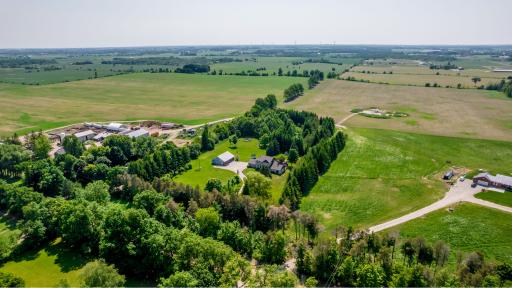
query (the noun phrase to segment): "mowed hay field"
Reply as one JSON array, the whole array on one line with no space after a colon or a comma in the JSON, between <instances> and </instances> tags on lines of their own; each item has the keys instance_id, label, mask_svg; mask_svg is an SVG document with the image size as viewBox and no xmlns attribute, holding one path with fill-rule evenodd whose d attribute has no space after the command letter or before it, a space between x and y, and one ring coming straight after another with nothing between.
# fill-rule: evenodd
<instances>
[{"instance_id":1,"label":"mowed hay field","mask_svg":"<svg viewBox=\"0 0 512 288\"><path fill-rule=\"evenodd\" d=\"M303 198L301 209L316 214L328 232L340 225L366 228L406 214L423 207L443 197L449 187L440 180L447 167L455 166L476 169L482 168L497 173L507 174L512 172L512 147L509 142L501 141L466 139L418 134L376 129L349 128L347 131L348 139L346 147L332 164L328 172L322 176L309 194Z\"/></svg>"},{"instance_id":2,"label":"mowed hay field","mask_svg":"<svg viewBox=\"0 0 512 288\"><path fill-rule=\"evenodd\" d=\"M402 237L409 238L420 236L433 243L439 240L443 240L450 245L452 252L449 261L455 264L457 251L465 252L480 251L484 253L486 259L493 259L503 262L507 262L512 264L512 243L509 236L512 235L512 214L489 208L467 203L459 205L455 205L453 212L443 209L428 214L421 218L416 219L385 231L383 233L391 231L399 231Z\"/></svg>"},{"instance_id":3,"label":"mowed hay field","mask_svg":"<svg viewBox=\"0 0 512 288\"><path fill-rule=\"evenodd\" d=\"M15 131L27 132L31 130L46 129L72 123L87 121L96 121L150 119L171 120L185 123L200 123L236 115L248 109L257 97L262 97L272 93L281 98L284 89L294 83L306 83L307 79L300 77L255 77L198 75L167 73L137 73L91 80L36 86L30 86L11 84L0 84L0 118L2 122L0 129L0 135L7 135Z\"/></svg>"},{"instance_id":4,"label":"mowed hay field","mask_svg":"<svg viewBox=\"0 0 512 288\"><path fill-rule=\"evenodd\" d=\"M472 77L466 76L446 75L424 74L399 74L395 73L391 74L372 74L353 72L348 72L343 74L343 78L353 77L357 80L368 80L369 82L378 83L398 85L404 85L425 86L427 82L432 87L436 82L437 86L448 87L458 87L459 83L462 88L476 88L478 86L498 83L502 79L496 78L481 78L481 81L477 83L477 86L472 81Z\"/></svg>"},{"instance_id":5,"label":"mowed hay field","mask_svg":"<svg viewBox=\"0 0 512 288\"><path fill-rule=\"evenodd\" d=\"M325 80L314 89L309 91L303 96L285 105L296 109L313 111L319 114L333 117L339 121L351 114L350 109L357 108L378 107L382 109L407 112L411 116L391 119L375 119L358 115L349 119L344 125L351 127L357 127L380 128L438 135L506 140L512 141L512 100L499 92L468 89L433 88L377 84L338 80Z\"/></svg>"}]
</instances>

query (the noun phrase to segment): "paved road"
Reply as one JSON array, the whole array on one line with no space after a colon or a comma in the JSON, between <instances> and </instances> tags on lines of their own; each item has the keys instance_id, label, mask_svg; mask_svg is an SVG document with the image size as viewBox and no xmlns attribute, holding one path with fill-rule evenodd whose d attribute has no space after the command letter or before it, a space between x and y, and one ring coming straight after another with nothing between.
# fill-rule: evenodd
<instances>
[{"instance_id":1,"label":"paved road","mask_svg":"<svg viewBox=\"0 0 512 288\"><path fill-rule=\"evenodd\" d=\"M474 188L470 187L472 182L469 179L463 182L457 181L446 194L444 198L430 205L403 216L392 220L369 228L369 232L378 232L398 225L423 216L428 213L435 211L459 202L468 202L492 208L507 212L512 213L512 208L487 201L475 198L474 195L482 190L482 187L478 186Z\"/></svg>"}]
</instances>

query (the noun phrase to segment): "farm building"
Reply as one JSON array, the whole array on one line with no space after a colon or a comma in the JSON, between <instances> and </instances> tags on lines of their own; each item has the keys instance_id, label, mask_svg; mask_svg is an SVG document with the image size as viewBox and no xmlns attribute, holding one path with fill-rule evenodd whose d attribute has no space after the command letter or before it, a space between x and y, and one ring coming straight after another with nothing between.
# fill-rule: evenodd
<instances>
[{"instance_id":1,"label":"farm building","mask_svg":"<svg viewBox=\"0 0 512 288\"><path fill-rule=\"evenodd\" d=\"M216 157L212 160L212 164L218 166L227 166L227 165L235 160L235 156L231 153L227 151L223 153Z\"/></svg>"},{"instance_id":2,"label":"farm building","mask_svg":"<svg viewBox=\"0 0 512 288\"><path fill-rule=\"evenodd\" d=\"M473 182L479 185L487 187L493 187L512 191L512 177L499 174L498 175L494 176L486 172L477 175L473 177Z\"/></svg>"},{"instance_id":3,"label":"farm building","mask_svg":"<svg viewBox=\"0 0 512 288\"><path fill-rule=\"evenodd\" d=\"M85 131L80 132L73 134L82 142L84 142L88 140L93 139L93 137L97 134L93 131L91 130L87 130Z\"/></svg>"},{"instance_id":4,"label":"farm building","mask_svg":"<svg viewBox=\"0 0 512 288\"><path fill-rule=\"evenodd\" d=\"M102 132L93 137L93 140L98 141L102 141L107 137L113 134L109 132Z\"/></svg>"},{"instance_id":5,"label":"farm building","mask_svg":"<svg viewBox=\"0 0 512 288\"><path fill-rule=\"evenodd\" d=\"M162 123L161 126L162 129L171 129L179 127L180 126L175 123L167 122L169 123Z\"/></svg>"},{"instance_id":6,"label":"farm building","mask_svg":"<svg viewBox=\"0 0 512 288\"><path fill-rule=\"evenodd\" d=\"M147 137L149 136L149 131L146 130L142 128L141 129L135 130L125 134L126 135L130 137L130 138Z\"/></svg>"},{"instance_id":7,"label":"farm building","mask_svg":"<svg viewBox=\"0 0 512 288\"><path fill-rule=\"evenodd\" d=\"M105 128L110 131L113 131L118 132L122 131L126 128L123 124L119 123L113 123L115 122L108 124Z\"/></svg>"},{"instance_id":8,"label":"farm building","mask_svg":"<svg viewBox=\"0 0 512 288\"><path fill-rule=\"evenodd\" d=\"M252 168L259 169L263 166L265 166L269 168L271 172L272 173L280 175L284 173L288 165L284 162L280 162L270 156L261 156L257 158L250 159L248 163L248 167Z\"/></svg>"}]
</instances>

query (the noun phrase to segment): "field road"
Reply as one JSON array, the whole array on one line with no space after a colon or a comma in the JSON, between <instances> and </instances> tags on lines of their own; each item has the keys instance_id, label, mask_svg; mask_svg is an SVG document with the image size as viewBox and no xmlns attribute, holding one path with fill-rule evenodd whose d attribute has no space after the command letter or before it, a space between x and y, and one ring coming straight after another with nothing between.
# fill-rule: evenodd
<instances>
[{"instance_id":1,"label":"field road","mask_svg":"<svg viewBox=\"0 0 512 288\"><path fill-rule=\"evenodd\" d=\"M423 216L428 213L435 211L459 202L468 202L500 210L505 212L512 213L512 208L487 201L475 198L474 195L482 190L482 188L478 186L474 188L471 187L472 182L470 179L463 182L457 181L446 194L444 198L430 205L403 216L381 224L373 226L368 229L370 233L377 232L393 227L406 222Z\"/></svg>"},{"instance_id":2,"label":"field road","mask_svg":"<svg viewBox=\"0 0 512 288\"><path fill-rule=\"evenodd\" d=\"M346 128L346 127L342 125L345 122L354 116L358 114L359 113L353 113L347 116L337 123L336 124L337 127L342 128Z\"/></svg>"}]
</instances>

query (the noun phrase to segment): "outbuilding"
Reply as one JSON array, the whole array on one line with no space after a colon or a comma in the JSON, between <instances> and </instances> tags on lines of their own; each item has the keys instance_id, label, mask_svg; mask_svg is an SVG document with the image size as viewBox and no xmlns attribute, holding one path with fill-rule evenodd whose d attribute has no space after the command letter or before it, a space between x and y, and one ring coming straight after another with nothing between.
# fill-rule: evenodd
<instances>
[{"instance_id":1,"label":"outbuilding","mask_svg":"<svg viewBox=\"0 0 512 288\"><path fill-rule=\"evenodd\" d=\"M88 140L93 139L93 137L97 134L94 131L90 130L87 130L73 134L82 142L84 142Z\"/></svg>"},{"instance_id":2,"label":"outbuilding","mask_svg":"<svg viewBox=\"0 0 512 288\"><path fill-rule=\"evenodd\" d=\"M105 128L110 131L119 132L124 130L125 128L123 124L119 123L111 122L113 123L108 124Z\"/></svg>"},{"instance_id":3,"label":"outbuilding","mask_svg":"<svg viewBox=\"0 0 512 288\"><path fill-rule=\"evenodd\" d=\"M216 157L212 160L212 164L216 166L226 166L235 160L235 156L231 153L227 151L223 153Z\"/></svg>"},{"instance_id":4,"label":"outbuilding","mask_svg":"<svg viewBox=\"0 0 512 288\"><path fill-rule=\"evenodd\" d=\"M149 131L146 130L142 128L141 129L135 130L130 132L124 135L126 135L130 137L130 138L147 137L149 136Z\"/></svg>"}]
</instances>

